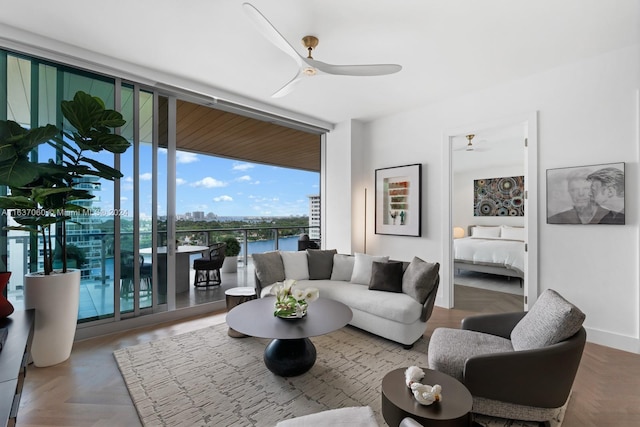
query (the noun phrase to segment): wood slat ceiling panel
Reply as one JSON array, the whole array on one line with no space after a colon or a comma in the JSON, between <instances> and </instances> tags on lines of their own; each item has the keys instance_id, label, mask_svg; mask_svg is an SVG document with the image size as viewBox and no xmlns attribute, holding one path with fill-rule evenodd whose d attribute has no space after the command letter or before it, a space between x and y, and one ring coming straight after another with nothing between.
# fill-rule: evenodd
<instances>
[{"instance_id":1,"label":"wood slat ceiling panel","mask_svg":"<svg viewBox=\"0 0 640 427\"><path fill-rule=\"evenodd\" d=\"M181 150L209 154L229 158L317 172L320 172L320 136L304 132L267 122L179 100L177 104L177 148Z\"/></svg>"}]
</instances>

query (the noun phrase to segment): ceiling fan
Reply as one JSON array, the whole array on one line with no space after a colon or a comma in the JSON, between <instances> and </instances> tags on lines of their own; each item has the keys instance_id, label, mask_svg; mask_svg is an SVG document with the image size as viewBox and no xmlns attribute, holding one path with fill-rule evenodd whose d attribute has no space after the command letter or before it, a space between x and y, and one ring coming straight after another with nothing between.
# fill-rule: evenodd
<instances>
[{"instance_id":1,"label":"ceiling fan","mask_svg":"<svg viewBox=\"0 0 640 427\"><path fill-rule=\"evenodd\" d=\"M472 141L475 136L475 134L469 134L465 136L468 142L466 146L462 148L459 148L453 151L469 151L467 152L476 151L486 151L482 148L477 148L477 147L473 145Z\"/></svg>"},{"instance_id":2,"label":"ceiling fan","mask_svg":"<svg viewBox=\"0 0 640 427\"><path fill-rule=\"evenodd\" d=\"M319 41L317 37L309 35L302 38L303 45L307 48L308 54L306 57L299 54L259 10L249 3L243 3L243 7L245 11L265 37L276 46L289 55L295 60L299 68L295 77L288 82L281 88L272 95L272 97L282 97L290 93L295 86L304 78L323 74L357 76L376 76L392 74L398 72L402 69L402 65L391 64L347 65L335 65L322 62L317 60L312 57L312 51L317 46Z\"/></svg>"}]
</instances>

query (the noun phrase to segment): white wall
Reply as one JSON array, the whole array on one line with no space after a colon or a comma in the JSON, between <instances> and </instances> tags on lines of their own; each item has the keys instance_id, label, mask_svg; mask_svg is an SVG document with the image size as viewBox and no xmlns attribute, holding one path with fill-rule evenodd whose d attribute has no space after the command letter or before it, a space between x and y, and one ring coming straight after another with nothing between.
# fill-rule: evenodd
<instances>
[{"instance_id":1,"label":"white wall","mask_svg":"<svg viewBox=\"0 0 640 427\"><path fill-rule=\"evenodd\" d=\"M423 166L423 193L422 238L375 235L372 227L368 228L367 239L368 253L387 254L393 258L409 260L415 255L427 260L440 261L443 241L441 234L444 210L441 206L443 174L443 135L449 129L535 112L539 113L538 146L538 194L529 197L538 197L539 291L552 287L585 311L588 340L640 353L639 335L638 130L638 90L640 86L640 46L636 45L479 92L390 116L366 124L360 155L351 152L353 158L362 159L361 176L348 177L359 184L352 187L352 195L357 195L363 182L372 190L375 169L421 162ZM545 170L551 168L584 165L626 161L626 226L602 225L576 226L546 224ZM367 199L367 223L373 224L373 196ZM344 215L328 223L327 229L343 227ZM329 173L343 176L343 171L330 168ZM343 168L345 159L332 159ZM329 199L344 197L330 192ZM339 149L337 155L350 154Z\"/></svg>"},{"instance_id":2,"label":"white wall","mask_svg":"<svg viewBox=\"0 0 640 427\"><path fill-rule=\"evenodd\" d=\"M510 166L493 166L489 168L477 169L455 173L453 177L452 217L454 226L461 227L465 230L465 235L467 235L469 225L495 225L524 226L524 217L496 216L474 216L474 180L486 178L492 178L518 176L524 175L524 158L522 164Z\"/></svg>"}]
</instances>

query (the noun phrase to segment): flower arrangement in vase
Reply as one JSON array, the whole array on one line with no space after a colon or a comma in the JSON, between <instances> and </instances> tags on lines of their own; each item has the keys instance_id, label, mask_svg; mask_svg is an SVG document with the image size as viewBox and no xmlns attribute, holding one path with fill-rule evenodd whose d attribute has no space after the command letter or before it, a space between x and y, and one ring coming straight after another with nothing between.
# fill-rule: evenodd
<instances>
[{"instance_id":1,"label":"flower arrangement in vase","mask_svg":"<svg viewBox=\"0 0 640 427\"><path fill-rule=\"evenodd\" d=\"M289 279L282 282L277 282L272 288L270 293L276 297L274 316L290 319L295 318L303 318L307 313L308 304L316 300L319 296L319 290L313 287L302 289L296 287L296 281Z\"/></svg>"}]
</instances>

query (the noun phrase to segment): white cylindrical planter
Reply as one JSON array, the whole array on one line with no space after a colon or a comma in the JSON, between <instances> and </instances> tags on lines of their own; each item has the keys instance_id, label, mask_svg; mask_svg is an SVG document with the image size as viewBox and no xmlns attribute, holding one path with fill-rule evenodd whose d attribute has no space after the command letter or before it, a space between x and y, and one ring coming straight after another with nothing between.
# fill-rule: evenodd
<instances>
[{"instance_id":1,"label":"white cylindrical planter","mask_svg":"<svg viewBox=\"0 0 640 427\"><path fill-rule=\"evenodd\" d=\"M47 275L36 273L30 273L25 276L25 287L24 292L25 308L35 308L35 321L34 334L31 349L31 354L34 365L38 367L52 366L68 359L71 353L76 329L79 304L80 280L80 270L69 270L66 274L54 273Z\"/></svg>"},{"instance_id":2,"label":"white cylindrical planter","mask_svg":"<svg viewBox=\"0 0 640 427\"><path fill-rule=\"evenodd\" d=\"M226 256L223 262L223 264L220 270L223 273L233 273L237 272L237 261L238 257L236 256Z\"/></svg>"}]
</instances>

